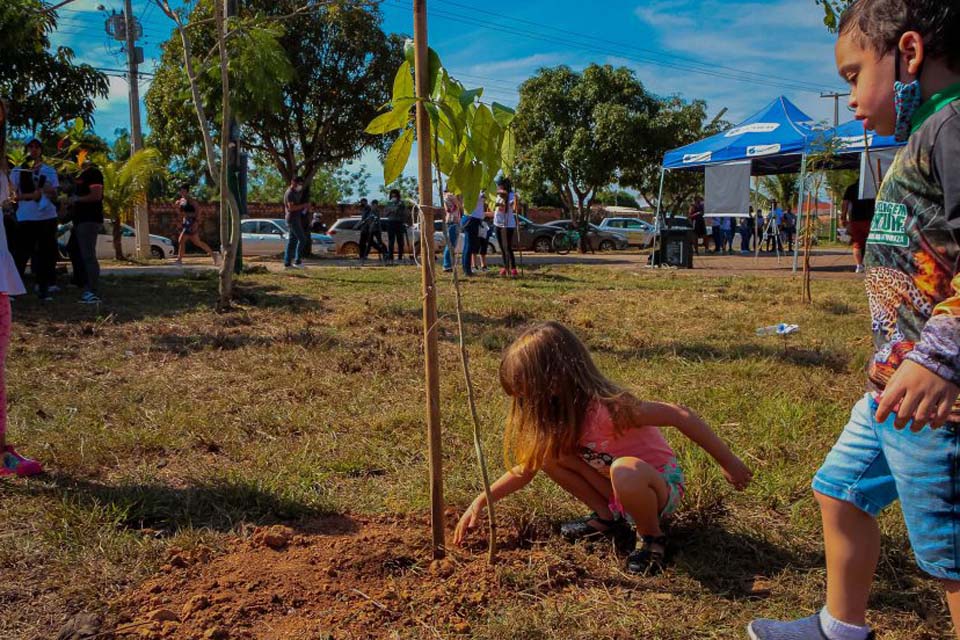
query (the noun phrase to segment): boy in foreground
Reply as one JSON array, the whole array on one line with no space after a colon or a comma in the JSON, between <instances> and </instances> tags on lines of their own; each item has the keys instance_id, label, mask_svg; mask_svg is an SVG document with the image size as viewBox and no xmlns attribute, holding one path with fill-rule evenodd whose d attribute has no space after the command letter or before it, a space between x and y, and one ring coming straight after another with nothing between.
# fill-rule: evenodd
<instances>
[{"instance_id":1,"label":"boy in foreground","mask_svg":"<svg viewBox=\"0 0 960 640\"><path fill-rule=\"evenodd\" d=\"M866 128L907 141L895 160L880 190L866 250L866 277L876 353L869 367L870 392L854 407L850 421L812 482L822 512L827 570L827 604L817 615L790 622L754 620L747 629L752 640L867 640L874 636L864 617L880 550L879 512L899 498L918 567L943 583L955 628L960 628L960 455L960 409L956 405L960 381L960 233L960 50L960 4L955 0L858 0L844 12L836 49L838 71L851 87L850 104Z\"/></svg>"}]
</instances>

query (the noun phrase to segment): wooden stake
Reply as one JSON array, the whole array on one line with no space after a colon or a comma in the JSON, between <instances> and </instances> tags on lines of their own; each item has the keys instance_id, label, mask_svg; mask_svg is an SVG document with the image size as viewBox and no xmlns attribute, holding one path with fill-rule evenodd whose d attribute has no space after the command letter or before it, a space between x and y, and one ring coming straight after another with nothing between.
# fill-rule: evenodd
<instances>
[{"instance_id":1,"label":"wooden stake","mask_svg":"<svg viewBox=\"0 0 960 640\"><path fill-rule=\"evenodd\" d=\"M421 261L426 394L426 411L430 470L429 477L431 500L431 519L433 558L438 559L444 557L445 551L440 410L436 288L433 271L435 259L433 237L434 210L432 206L432 179L430 143L430 121L425 105L430 93L430 78L428 49L426 0L414 0L415 81L417 98L416 125L418 148L418 179L420 207Z\"/></svg>"}]
</instances>

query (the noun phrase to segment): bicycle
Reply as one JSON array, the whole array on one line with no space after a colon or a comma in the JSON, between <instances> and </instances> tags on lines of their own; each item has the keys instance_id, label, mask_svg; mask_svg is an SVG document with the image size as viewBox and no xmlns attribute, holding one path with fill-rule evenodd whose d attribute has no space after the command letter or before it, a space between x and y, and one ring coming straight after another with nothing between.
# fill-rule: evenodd
<instances>
[{"instance_id":1,"label":"bicycle","mask_svg":"<svg viewBox=\"0 0 960 640\"><path fill-rule=\"evenodd\" d=\"M552 242L554 251L561 256L569 253L573 250L578 248L580 243L580 233L573 229L571 229L555 235Z\"/></svg>"}]
</instances>

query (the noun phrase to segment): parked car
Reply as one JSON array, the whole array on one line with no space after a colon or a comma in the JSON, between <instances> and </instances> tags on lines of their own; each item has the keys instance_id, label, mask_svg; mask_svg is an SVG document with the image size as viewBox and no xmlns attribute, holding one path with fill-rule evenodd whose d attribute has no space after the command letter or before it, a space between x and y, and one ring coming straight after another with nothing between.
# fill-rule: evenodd
<instances>
[{"instance_id":1,"label":"parked car","mask_svg":"<svg viewBox=\"0 0 960 640\"><path fill-rule=\"evenodd\" d=\"M553 240L554 236L564 232L562 228L548 225L535 223L527 218L518 214L517 216L519 235L518 249L525 251L534 251L540 253L548 253L553 251Z\"/></svg>"},{"instance_id":2,"label":"parked car","mask_svg":"<svg viewBox=\"0 0 960 640\"><path fill-rule=\"evenodd\" d=\"M626 236L630 245L646 248L652 246L654 242L656 233L654 225L642 220L635 218L606 218L600 223L599 228L604 231L609 231Z\"/></svg>"},{"instance_id":3,"label":"parked car","mask_svg":"<svg viewBox=\"0 0 960 640\"><path fill-rule=\"evenodd\" d=\"M596 251L605 251L620 250L628 248L629 242L625 235L607 230L602 229L594 224L590 224L587 236L589 243L590 249ZM554 226L568 231L575 228L575 223L571 220L557 220L548 223L548 226Z\"/></svg>"},{"instance_id":4,"label":"parked car","mask_svg":"<svg viewBox=\"0 0 960 640\"><path fill-rule=\"evenodd\" d=\"M359 255L360 234L359 225L361 217L351 217L338 219L330 228L328 232L335 244L335 252L339 255ZM414 251L419 252L420 241L419 236L419 224L407 226L405 252L412 246ZM446 240L442 231L442 222L436 221L434 227L434 249L441 252L446 247ZM386 245L388 241L388 235L386 231L386 220L381 219L381 238Z\"/></svg>"},{"instance_id":5,"label":"parked car","mask_svg":"<svg viewBox=\"0 0 960 640\"><path fill-rule=\"evenodd\" d=\"M113 221L105 221L98 235L96 252L98 260L113 259L116 255L113 244ZM149 234L151 257L157 259L170 258L175 252L175 247L173 241L163 236ZM125 224L121 224L121 246L124 256L132 256L136 254L137 248L136 232L134 228ZM70 239L73 227L72 222L59 225L57 235L59 250L62 258L68 259L67 244Z\"/></svg>"},{"instance_id":6,"label":"parked car","mask_svg":"<svg viewBox=\"0 0 960 640\"><path fill-rule=\"evenodd\" d=\"M243 255L255 256L260 255L276 255L284 253L289 235L289 227L287 222L282 219L259 218L241 220L241 238ZM335 252L335 242L329 235L317 233L311 233L312 251L315 255L327 255Z\"/></svg>"}]
</instances>

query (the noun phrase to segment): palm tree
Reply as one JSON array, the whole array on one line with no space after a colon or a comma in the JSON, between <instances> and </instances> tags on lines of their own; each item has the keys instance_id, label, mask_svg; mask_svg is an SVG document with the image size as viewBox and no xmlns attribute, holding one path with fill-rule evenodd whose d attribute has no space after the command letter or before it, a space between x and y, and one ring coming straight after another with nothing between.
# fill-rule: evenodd
<instances>
[{"instance_id":1,"label":"palm tree","mask_svg":"<svg viewBox=\"0 0 960 640\"><path fill-rule=\"evenodd\" d=\"M800 177L796 174L781 174L783 175L765 176L760 179L759 190L763 196L765 196L768 202L775 200L783 207L789 206L796 202L799 194L798 185Z\"/></svg>"},{"instance_id":2,"label":"palm tree","mask_svg":"<svg viewBox=\"0 0 960 640\"><path fill-rule=\"evenodd\" d=\"M113 222L113 242L117 260L123 259L121 240L121 223L130 221L135 205L145 203L147 192L151 179L163 173L164 169L159 151L151 147L137 151L127 160L110 160L104 156L97 156L96 163L100 168L104 179L103 202L105 216Z\"/></svg>"}]
</instances>

